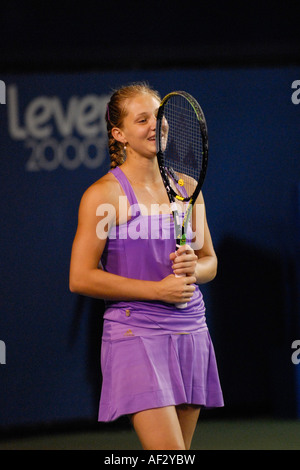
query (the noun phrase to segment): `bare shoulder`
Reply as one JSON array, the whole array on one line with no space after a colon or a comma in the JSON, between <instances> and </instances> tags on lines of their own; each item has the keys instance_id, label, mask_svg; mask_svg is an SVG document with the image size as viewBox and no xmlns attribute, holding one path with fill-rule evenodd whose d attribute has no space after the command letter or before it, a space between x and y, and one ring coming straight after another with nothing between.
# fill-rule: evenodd
<instances>
[{"instance_id":1,"label":"bare shoulder","mask_svg":"<svg viewBox=\"0 0 300 470\"><path fill-rule=\"evenodd\" d=\"M102 177L86 189L82 197L81 201L81 205L86 205L93 206L101 204L106 203L114 204L118 202L118 199L122 192L119 184L115 177L109 172Z\"/></svg>"}]
</instances>

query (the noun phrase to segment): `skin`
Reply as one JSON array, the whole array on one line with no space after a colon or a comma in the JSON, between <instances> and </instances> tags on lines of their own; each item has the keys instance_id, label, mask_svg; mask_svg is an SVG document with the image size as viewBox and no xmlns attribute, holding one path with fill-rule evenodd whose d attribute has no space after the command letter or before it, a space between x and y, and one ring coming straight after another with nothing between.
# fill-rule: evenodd
<instances>
[{"instance_id":1,"label":"skin","mask_svg":"<svg viewBox=\"0 0 300 470\"><path fill-rule=\"evenodd\" d=\"M69 285L72 292L97 298L115 300L157 300L172 303L189 302L195 289L194 283L199 284L209 282L216 276L217 262L204 210L204 221L201 227L196 227L194 213L192 223L194 232L204 240L197 251L186 245L170 254L173 273L160 281L146 281L131 279L108 273L98 268L98 263L104 249L106 241L104 237L100 238L96 233L96 225L105 217L95 214L99 205L108 203L115 207L116 218L107 221L107 230L111 224L125 223L128 217L125 211L119 214L119 198L124 195L120 185L112 174L107 174L98 180L85 191L80 203L77 229L72 248ZM139 94L125 102L127 113L121 128L114 128L112 131L114 138L126 146L126 160L121 169L129 180L140 204L150 210L151 204L160 203L164 211L168 211L169 201L160 174L157 162L155 140L156 114L159 103L151 94ZM189 449L201 407L195 406L181 405L142 411L130 417L144 449ZM193 212L198 204L205 208L202 192L197 200ZM175 274L186 274L182 277L176 277ZM118 284L118 293L114 288Z\"/></svg>"}]
</instances>

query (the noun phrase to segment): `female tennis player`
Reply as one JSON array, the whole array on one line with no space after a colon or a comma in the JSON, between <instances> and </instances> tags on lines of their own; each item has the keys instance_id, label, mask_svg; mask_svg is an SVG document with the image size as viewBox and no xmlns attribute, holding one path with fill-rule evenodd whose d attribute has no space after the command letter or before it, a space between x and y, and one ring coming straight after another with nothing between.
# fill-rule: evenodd
<instances>
[{"instance_id":1,"label":"female tennis player","mask_svg":"<svg viewBox=\"0 0 300 470\"><path fill-rule=\"evenodd\" d=\"M143 82L123 87L114 92L107 106L106 116L111 164L111 170L87 189L83 195L79 208L78 225L72 249L70 269L70 291L84 295L104 299L106 303L101 351L102 387L99 410L99 421L112 421L123 415L129 416L143 448L149 450L185 450L190 448L201 407L223 407L223 399L214 351L205 319L205 307L199 284L210 282L216 275L217 261L205 215L196 227L192 227L186 245L176 249L170 205L157 162L155 136L157 110L160 103L159 94ZM199 248L192 249L192 237L204 240ZM187 302L187 307L181 310L175 306L181 302ZM193 210L200 204L204 207L202 193Z\"/></svg>"}]
</instances>

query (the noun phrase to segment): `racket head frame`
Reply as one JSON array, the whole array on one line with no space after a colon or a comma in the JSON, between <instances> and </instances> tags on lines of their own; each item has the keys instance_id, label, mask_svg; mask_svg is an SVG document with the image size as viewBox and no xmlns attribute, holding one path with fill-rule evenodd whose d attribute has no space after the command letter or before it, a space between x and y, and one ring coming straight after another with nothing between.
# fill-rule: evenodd
<instances>
[{"instance_id":1,"label":"racket head frame","mask_svg":"<svg viewBox=\"0 0 300 470\"><path fill-rule=\"evenodd\" d=\"M157 114L156 133L156 152L161 175L167 191L171 203L176 198L182 201L194 203L200 192L206 175L208 160L208 136L206 120L203 112L198 102L188 93L184 91L173 91L165 96L161 101ZM197 184L192 195L188 197L183 197L177 194L170 184L168 175L164 163L164 152L162 149L162 141L161 137L162 123L164 115L164 109L168 101L175 96L180 96L186 99L193 109L198 121L202 139L202 163L201 170Z\"/></svg>"},{"instance_id":2,"label":"racket head frame","mask_svg":"<svg viewBox=\"0 0 300 470\"><path fill-rule=\"evenodd\" d=\"M161 176L166 189L173 213L176 234L177 244L184 245L185 243L185 229L191 216L193 206L202 188L206 174L208 162L208 136L206 120L203 112L199 104L195 99L195 98L185 91L173 91L165 96L161 101L157 114L156 131L156 152ZM166 168L164 162L164 152L162 146L162 124L164 116L164 109L168 101L176 96L180 96L187 100L195 113L198 121L202 140L202 163L199 178L196 186L192 195L187 197L183 197L175 192L171 185L169 172ZM188 206L185 212L184 218L181 227L178 226L178 213L174 203L176 199L184 202L188 202ZM172 179L176 178L176 174L172 174Z\"/></svg>"}]
</instances>

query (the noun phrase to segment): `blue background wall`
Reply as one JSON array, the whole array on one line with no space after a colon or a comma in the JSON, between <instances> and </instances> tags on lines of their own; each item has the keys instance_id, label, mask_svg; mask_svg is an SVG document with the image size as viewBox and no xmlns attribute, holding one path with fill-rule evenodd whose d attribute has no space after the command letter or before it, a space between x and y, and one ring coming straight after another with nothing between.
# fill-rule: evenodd
<instances>
[{"instance_id":1,"label":"blue background wall","mask_svg":"<svg viewBox=\"0 0 300 470\"><path fill-rule=\"evenodd\" d=\"M300 165L300 107L292 103L292 82L300 77L300 67L273 68L141 70L72 74L7 74L0 77L6 83L7 103L0 106L1 214L1 282L0 339L6 343L6 364L0 365L0 427L84 419L96 420L101 381L99 360L103 302L71 294L68 289L68 272L71 247L76 228L78 206L83 191L106 171L109 165L103 123L106 100L112 89L127 82L145 79L163 95L172 90L184 89L196 97L203 108L208 122L210 151L208 175L203 189L211 232L219 259L219 275L213 282L203 288L207 306L207 317L217 354L227 411L260 412L298 417L297 390L298 367L291 362L291 342L299 338L299 279L296 272L299 259L299 233L297 229ZM38 138L31 135L37 130L47 137ZM33 108L36 98L44 107Z\"/></svg>"}]
</instances>

